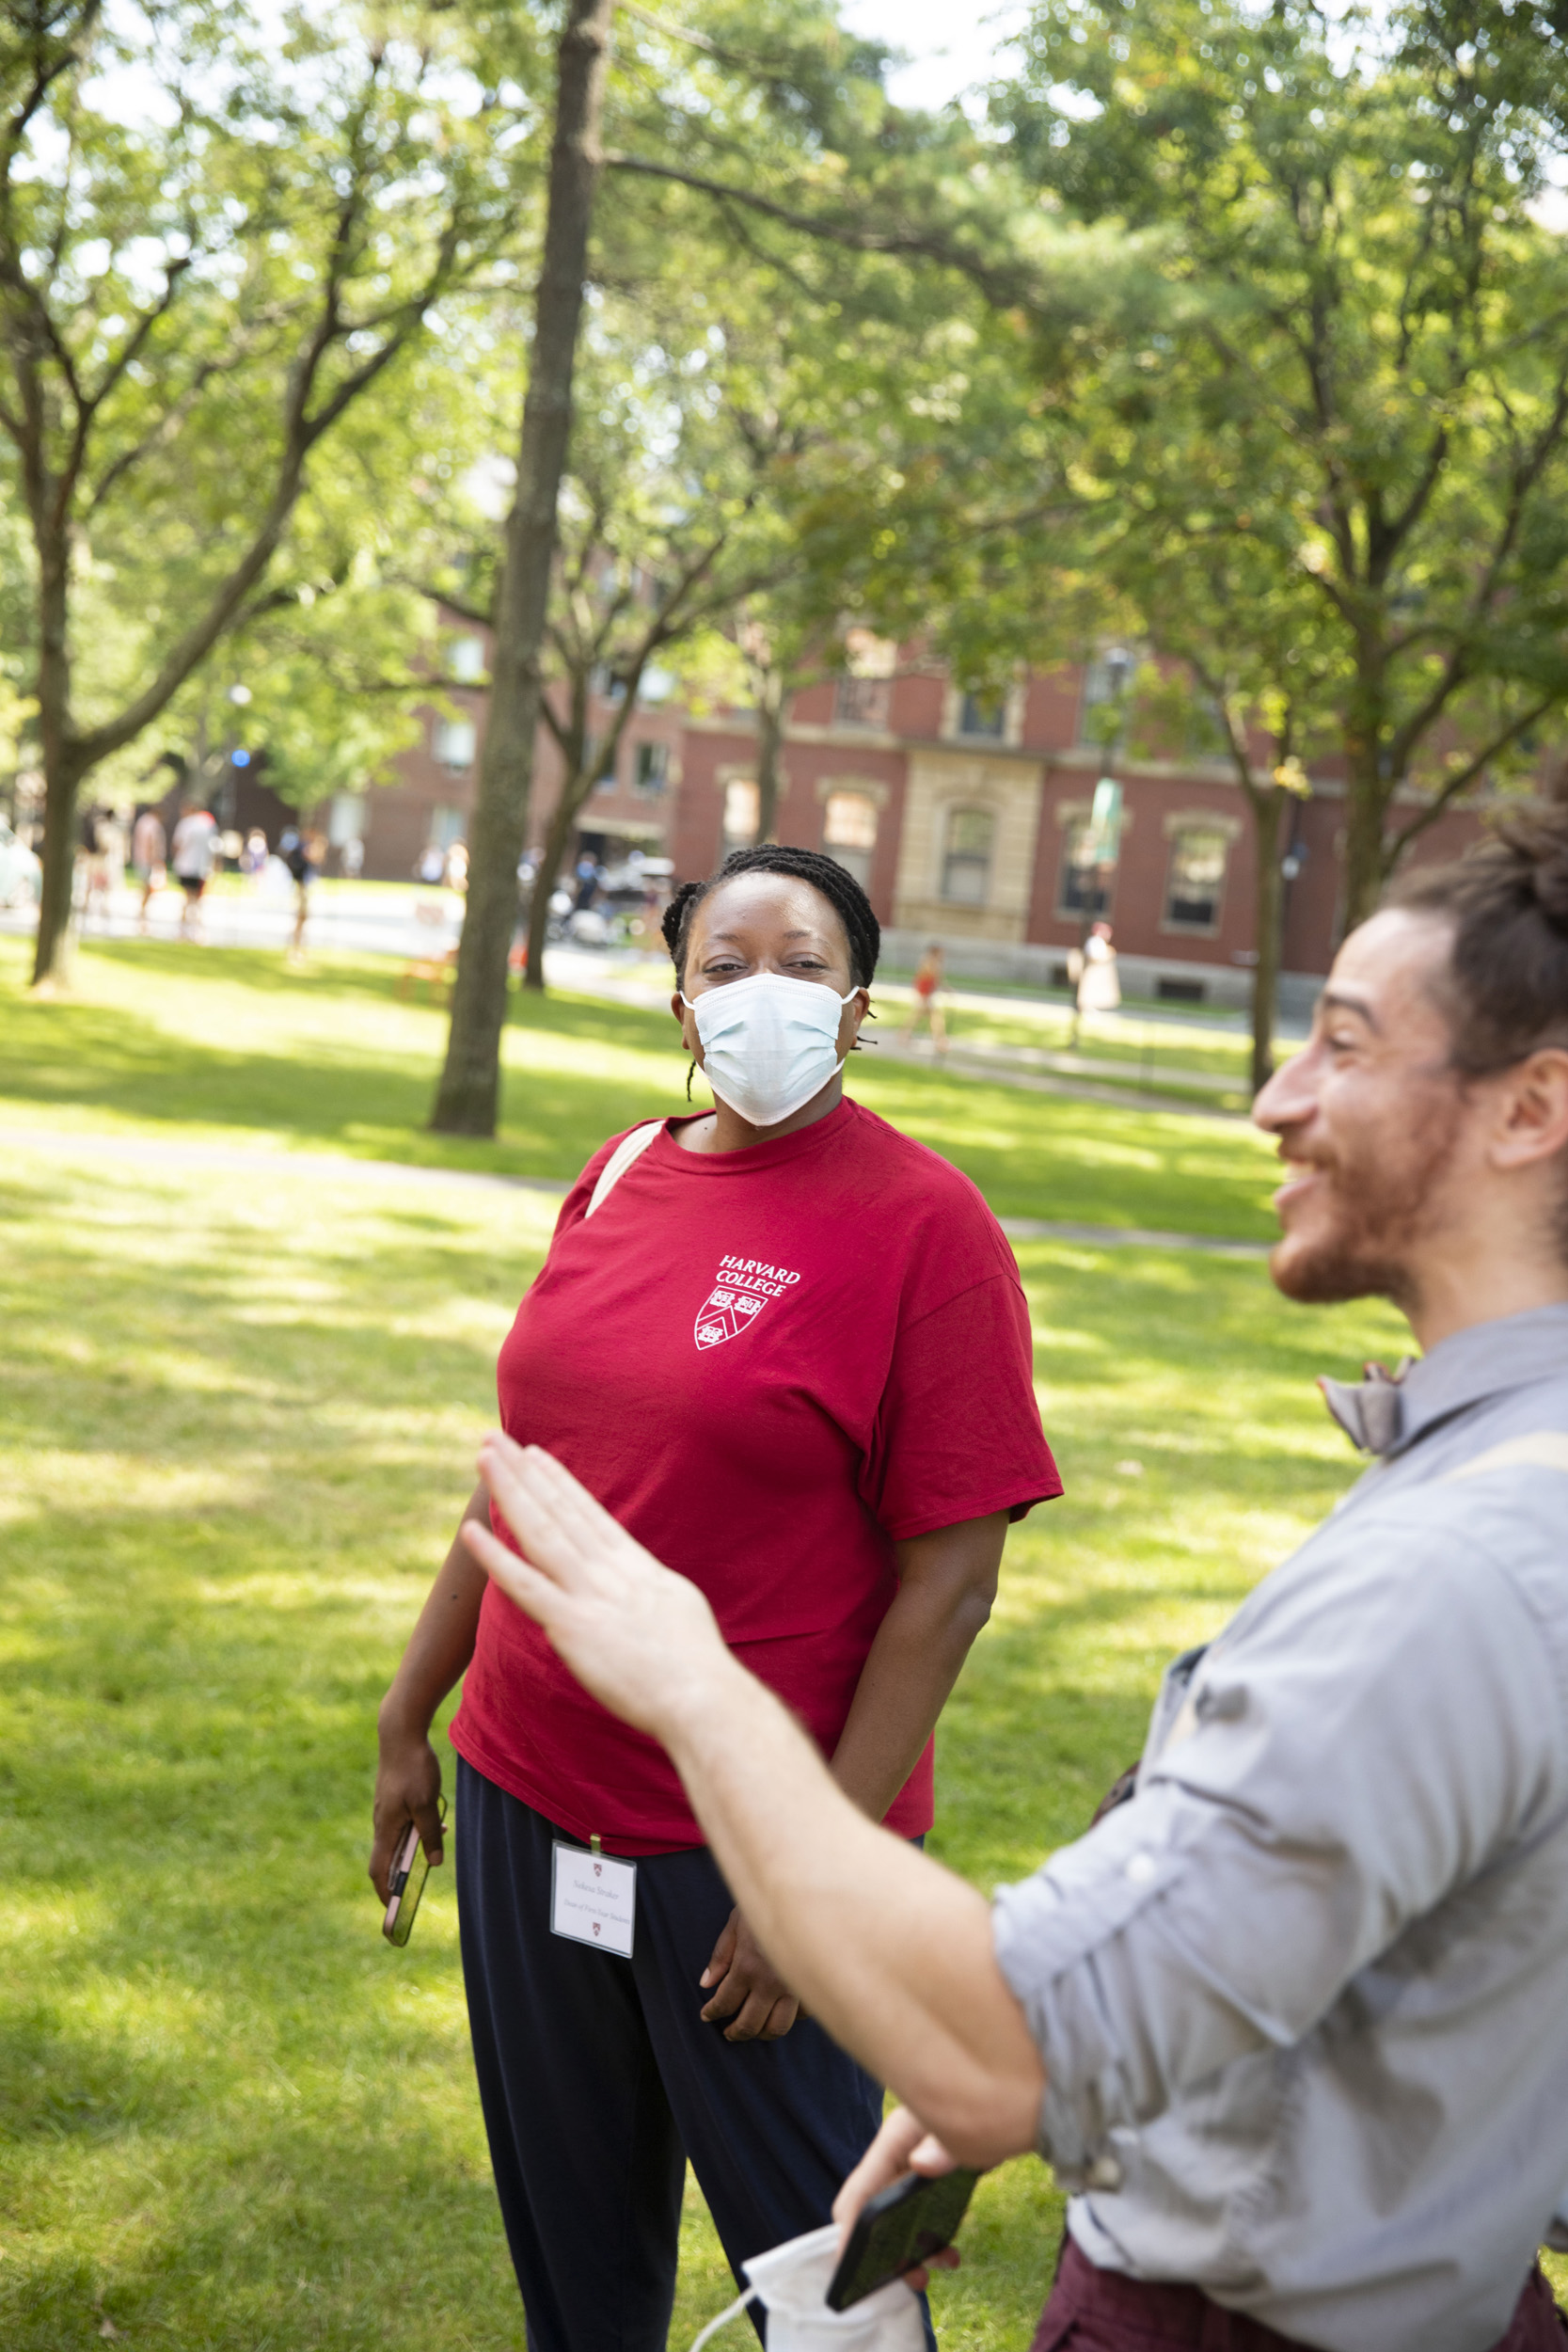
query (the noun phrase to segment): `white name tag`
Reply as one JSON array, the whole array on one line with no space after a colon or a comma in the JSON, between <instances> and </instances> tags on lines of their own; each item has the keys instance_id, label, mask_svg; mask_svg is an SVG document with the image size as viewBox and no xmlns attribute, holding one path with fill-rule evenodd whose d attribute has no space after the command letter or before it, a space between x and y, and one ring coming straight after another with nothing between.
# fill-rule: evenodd
<instances>
[{"instance_id":1,"label":"white name tag","mask_svg":"<svg viewBox=\"0 0 1568 2352\"><path fill-rule=\"evenodd\" d=\"M636 1900L636 1865L556 1840L552 1846L551 1932L629 1958L633 1949Z\"/></svg>"}]
</instances>

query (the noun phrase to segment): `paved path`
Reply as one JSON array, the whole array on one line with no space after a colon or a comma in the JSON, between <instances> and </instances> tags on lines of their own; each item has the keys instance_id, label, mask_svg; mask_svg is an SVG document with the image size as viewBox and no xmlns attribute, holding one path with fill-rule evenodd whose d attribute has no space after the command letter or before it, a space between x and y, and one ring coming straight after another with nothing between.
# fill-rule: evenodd
<instances>
[{"instance_id":1,"label":"paved path","mask_svg":"<svg viewBox=\"0 0 1568 2352\"><path fill-rule=\"evenodd\" d=\"M28 1152L57 1158L77 1156L131 1166L265 1174L273 1179L293 1174L373 1186L394 1184L537 1192L560 1199L570 1187L562 1181L355 1158L348 1155L229 1146L214 1143L23 1127L0 1129L0 1152ZM1098 1247L1135 1247L1196 1252L1228 1258L1261 1259L1268 1255L1269 1244L1131 1228L1003 1217L1002 1227L1015 1241L1047 1240Z\"/></svg>"}]
</instances>

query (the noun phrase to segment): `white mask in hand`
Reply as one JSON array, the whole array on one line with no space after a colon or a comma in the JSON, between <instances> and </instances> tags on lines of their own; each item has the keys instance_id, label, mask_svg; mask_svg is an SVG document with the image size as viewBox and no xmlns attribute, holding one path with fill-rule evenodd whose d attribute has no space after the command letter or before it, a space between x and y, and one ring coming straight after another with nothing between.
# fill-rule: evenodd
<instances>
[{"instance_id":1,"label":"white mask in hand","mask_svg":"<svg viewBox=\"0 0 1568 2352\"><path fill-rule=\"evenodd\" d=\"M762 2300L768 2312L768 2352L926 2352L926 2336L919 2297L899 2279L839 2312L829 2309L824 2296L839 2260L839 2231L831 2224L741 2263L752 2289L705 2328L691 2348L696 2352L755 2296Z\"/></svg>"},{"instance_id":2,"label":"white mask in hand","mask_svg":"<svg viewBox=\"0 0 1568 2352\"><path fill-rule=\"evenodd\" d=\"M859 991L841 997L827 985L765 972L712 988L696 999L681 998L694 1013L704 1055L703 1069L716 1095L749 1123L763 1127L776 1125L805 1105L844 1066L836 1046L842 1009Z\"/></svg>"}]
</instances>

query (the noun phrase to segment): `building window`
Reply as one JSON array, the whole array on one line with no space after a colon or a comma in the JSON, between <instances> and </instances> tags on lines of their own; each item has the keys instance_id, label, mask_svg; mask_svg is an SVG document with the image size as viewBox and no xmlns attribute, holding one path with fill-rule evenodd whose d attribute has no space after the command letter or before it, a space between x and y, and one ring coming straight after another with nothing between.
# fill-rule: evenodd
<instances>
[{"instance_id":1,"label":"building window","mask_svg":"<svg viewBox=\"0 0 1568 2352\"><path fill-rule=\"evenodd\" d=\"M1164 923L1171 929L1213 933L1219 926L1228 850L1228 838L1223 830L1195 826L1182 828L1172 835L1166 882Z\"/></svg>"},{"instance_id":2,"label":"building window","mask_svg":"<svg viewBox=\"0 0 1568 2352\"><path fill-rule=\"evenodd\" d=\"M964 694L959 705L958 732L960 737L1003 740L1006 733L1006 706L1005 696L990 700L971 694Z\"/></svg>"},{"instance_id":3,"label":"building window","mask_svg":"<svg viewBox=\"0 0 1568 2352\"><path fill-rule=\"evenodd\" d=\"M366 804L363 797L351 794L337 794L332 801L328 824L328 839L331 846L341 848L352 840L362 840L365 833Z\"/></svg>"},{"instance_id":4,"label":"building window","mask_svg":"<svg viewBox=\"0 0 1568 2352\"><path fill-rule=\"evenodd\" d=\"M724 791L722 847L725 853L755 843L759 819L759 794L757 783L751 780L734 780L725 785Z\"/></svg>"},{"instance_id":5,"label":"building window","mask_svg":"<svg viewBox=\"0 0 1568 2352\"><path fill-rule=\"evenodd\" d=\"M1079 707L1077 739L1081 745L1113 743L1121 731L1122 706L1134 668L1133 657L1125 647L1114 646L1095 656L1085 666Z\"/></svg>"},{"instance_id":6,"label":"building window","mask_svg":"<svg viewBox=\"0 0 1568 2352\"><path fill-rule=\"evenodd\" d=\"M954 904L983 906L988 898L995 820L990 811L978 808L957 808L948 814L942 877L942 898Z\"/></svg>"},{"instance_id":7,"label":"building window","mask_svg":"<svg viewBox=\"0 0 1568 2352\"><path fill-rule=\"evenodd\" d=\"M869 794L851 791L834 791L825 803L822 845L827 854L852 875L862 887L868 890L878 828L878 804Z\"/></svg>"},{"instance_id":8,"label":"building window","mask_svg":"<svg viewBox=\"0 0 1568 2352\"><path fill-rule=\"evenodd\" d=\"M432 810L430 823L430 843L443 853L465 838L466 818L464 810L447 805L438 805Z\"/></svg>"},{"instance_id":9,"label":"building window","mask_svg":"<svg viewBox=\"0 0 1568 2352\"><path fill-rule=\"evenodd\" d=\"M477 744L477 730L474 723L467 719L439 719L436 724L434 741L435 757L440 765L453 771L466 771L472 767Z\"/></svg>"},{"instance_id":10,"label":"building window","mask_svg":"<svg viewBox=\"0 0 1568 2352\"><path fill-rule=\"evenodd\" d=\"M837 681L835 698L835 721L841 725L884 730L888 723L890 698L890 682L883 677L847 675Z\"/></svg>"},{"instance_id":11,"label":"building window","mask_svg":"<svg viewBox=\"0 0 1568 2352\"><path fill-rule=\"evenodd\" d=\"M669 747L667 743L643 741L637 744L635 754L635 787L638 792L650 796L662 793L667 787L669 769Z\"/></svg>"},{"instance_id":12,"label":"building window","mask_svg":"<svg viewBox=\"0 0 1568 2352\"><path fill-rule=\"evenodd\" d=\"M1089 817L1085 815L1069 822L1064 829L1063 854L1058 882L1057 914L1064 918L1090 920L1107 914L1110 894L1110 872L1097 863L1094 853L1097 846Z\"/></svg>"},{"instance_id":13,"label":"building window","mask_svg":"<svg viewBox=\"0 0 1568 2352\"><path fill-rule=\"evenodd\" d=\"M450 646L447 665L449 675L466 684L477 683L484 676L487 667L483 640L475 634L454 638Z\"/></svg>"}]
</instances>

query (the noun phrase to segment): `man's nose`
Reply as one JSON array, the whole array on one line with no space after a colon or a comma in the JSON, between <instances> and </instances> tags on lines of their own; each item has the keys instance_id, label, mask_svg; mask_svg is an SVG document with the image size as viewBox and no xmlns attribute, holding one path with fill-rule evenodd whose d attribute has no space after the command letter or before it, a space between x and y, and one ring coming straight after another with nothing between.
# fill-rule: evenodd
<instances>
[{"instance_id":1,"label":"man's nose","mask_svg":"<svg viewBox=\"0 0 1568 2352\"><path fill-rule=\"evenodd\" d=\"M1250 1114L1255 1124L1274 1135L1309 1116L1315 1104L1314 1053L1310 1046L1286 1059L1275 1071L1256 1098Z\"/></svg>"}]
</instances>

